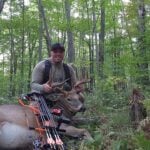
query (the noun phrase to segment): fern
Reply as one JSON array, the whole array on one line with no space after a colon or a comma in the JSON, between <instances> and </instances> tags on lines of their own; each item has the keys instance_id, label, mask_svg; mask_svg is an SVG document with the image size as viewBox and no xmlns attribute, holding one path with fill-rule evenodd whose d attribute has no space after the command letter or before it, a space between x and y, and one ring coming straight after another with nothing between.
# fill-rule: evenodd
<instances>
[{"instance_id":1,"label":"fern","mask_svg":"<svg viewBox=\"0 0 150 150\"><path fill-rule=\"evenodd\" d=\"M136 135L135 134L135 139L136 143L139 148L139 150L142 150L140 149L145 150L150 150L150 141L149 140L145 138L144 133L140 133Z\"/></svg>"}]
</instances>

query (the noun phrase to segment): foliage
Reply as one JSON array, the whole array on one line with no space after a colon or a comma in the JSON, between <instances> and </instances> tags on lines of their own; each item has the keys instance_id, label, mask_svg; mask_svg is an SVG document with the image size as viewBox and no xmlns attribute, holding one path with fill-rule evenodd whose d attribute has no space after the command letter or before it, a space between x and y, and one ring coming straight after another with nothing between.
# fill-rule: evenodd
<instances>
[{"instance_id":1,"label":"foliage","mask_svg":"<svg viewBox=\"0 0 150 150\"><path fill-rule=\"evenodd\" d=\"M134 139L138 147L138 150L149 150L150 148L150 144L149 140L145 138L144 134L141 132L137 134L134 136Z\"/></svg>"}]
</instances>

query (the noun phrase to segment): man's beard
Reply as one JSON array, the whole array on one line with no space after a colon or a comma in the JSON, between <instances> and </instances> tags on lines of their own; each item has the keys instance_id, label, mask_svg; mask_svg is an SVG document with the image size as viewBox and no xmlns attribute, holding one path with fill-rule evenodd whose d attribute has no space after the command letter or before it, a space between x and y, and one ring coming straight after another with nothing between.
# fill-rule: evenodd
<instances>
[{"instance_id":1,"label":"man's beard","mask_svg":"<svg viewBox=\"0 0 150 150\"><path fill-rule=\"evenodd\" d=\"M54 57L55 63L61 63L62 62L62 58L60 57L56 57L55 59Z\"/></svg>"}]
</instances>

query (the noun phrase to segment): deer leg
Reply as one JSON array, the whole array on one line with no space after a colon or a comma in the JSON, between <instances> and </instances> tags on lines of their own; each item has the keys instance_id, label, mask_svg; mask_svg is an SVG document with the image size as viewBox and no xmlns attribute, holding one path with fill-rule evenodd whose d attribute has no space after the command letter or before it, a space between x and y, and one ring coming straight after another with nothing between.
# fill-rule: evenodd
<instances>
[{"instance_id":1,"label":"deer leg","mask_svg":"<svg viewBox=\"0 0 150 150\"><path fill-rule=\"evenodd\" d=\"M73 137L82 138L86 140L93 140L93 139L90 134L86 129L80 129L70 125L65 124L61 124L60 129L66 130L65 131L65 133L63 134L68 135Z\"/></svg>"}]
</instances>

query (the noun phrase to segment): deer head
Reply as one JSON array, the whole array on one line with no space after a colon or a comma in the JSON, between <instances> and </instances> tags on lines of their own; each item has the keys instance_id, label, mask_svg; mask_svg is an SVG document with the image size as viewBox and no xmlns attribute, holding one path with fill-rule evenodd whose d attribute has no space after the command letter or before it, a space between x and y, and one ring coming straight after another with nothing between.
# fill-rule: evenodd
<instances>
[{"instance_id":1,"label":"deer head","mask_svg":"<svg viewBox=\"0 0 150 150\"><path fill-rule=\"evenodd\" d=\"M63 89L59 88L56 89L62 94L57 101L56 105L53 107L58 107L62 109L65 116L69 118L70 118L76 114L77 112L81 111L81 110L84 106L84 98L82 94L80 93L84 91L84 88L80 85L82 85L89 82L91 80L80 80L82 81L78 81L75 85L71 91L64 91Z\"/></svg>"}]
</instances>

